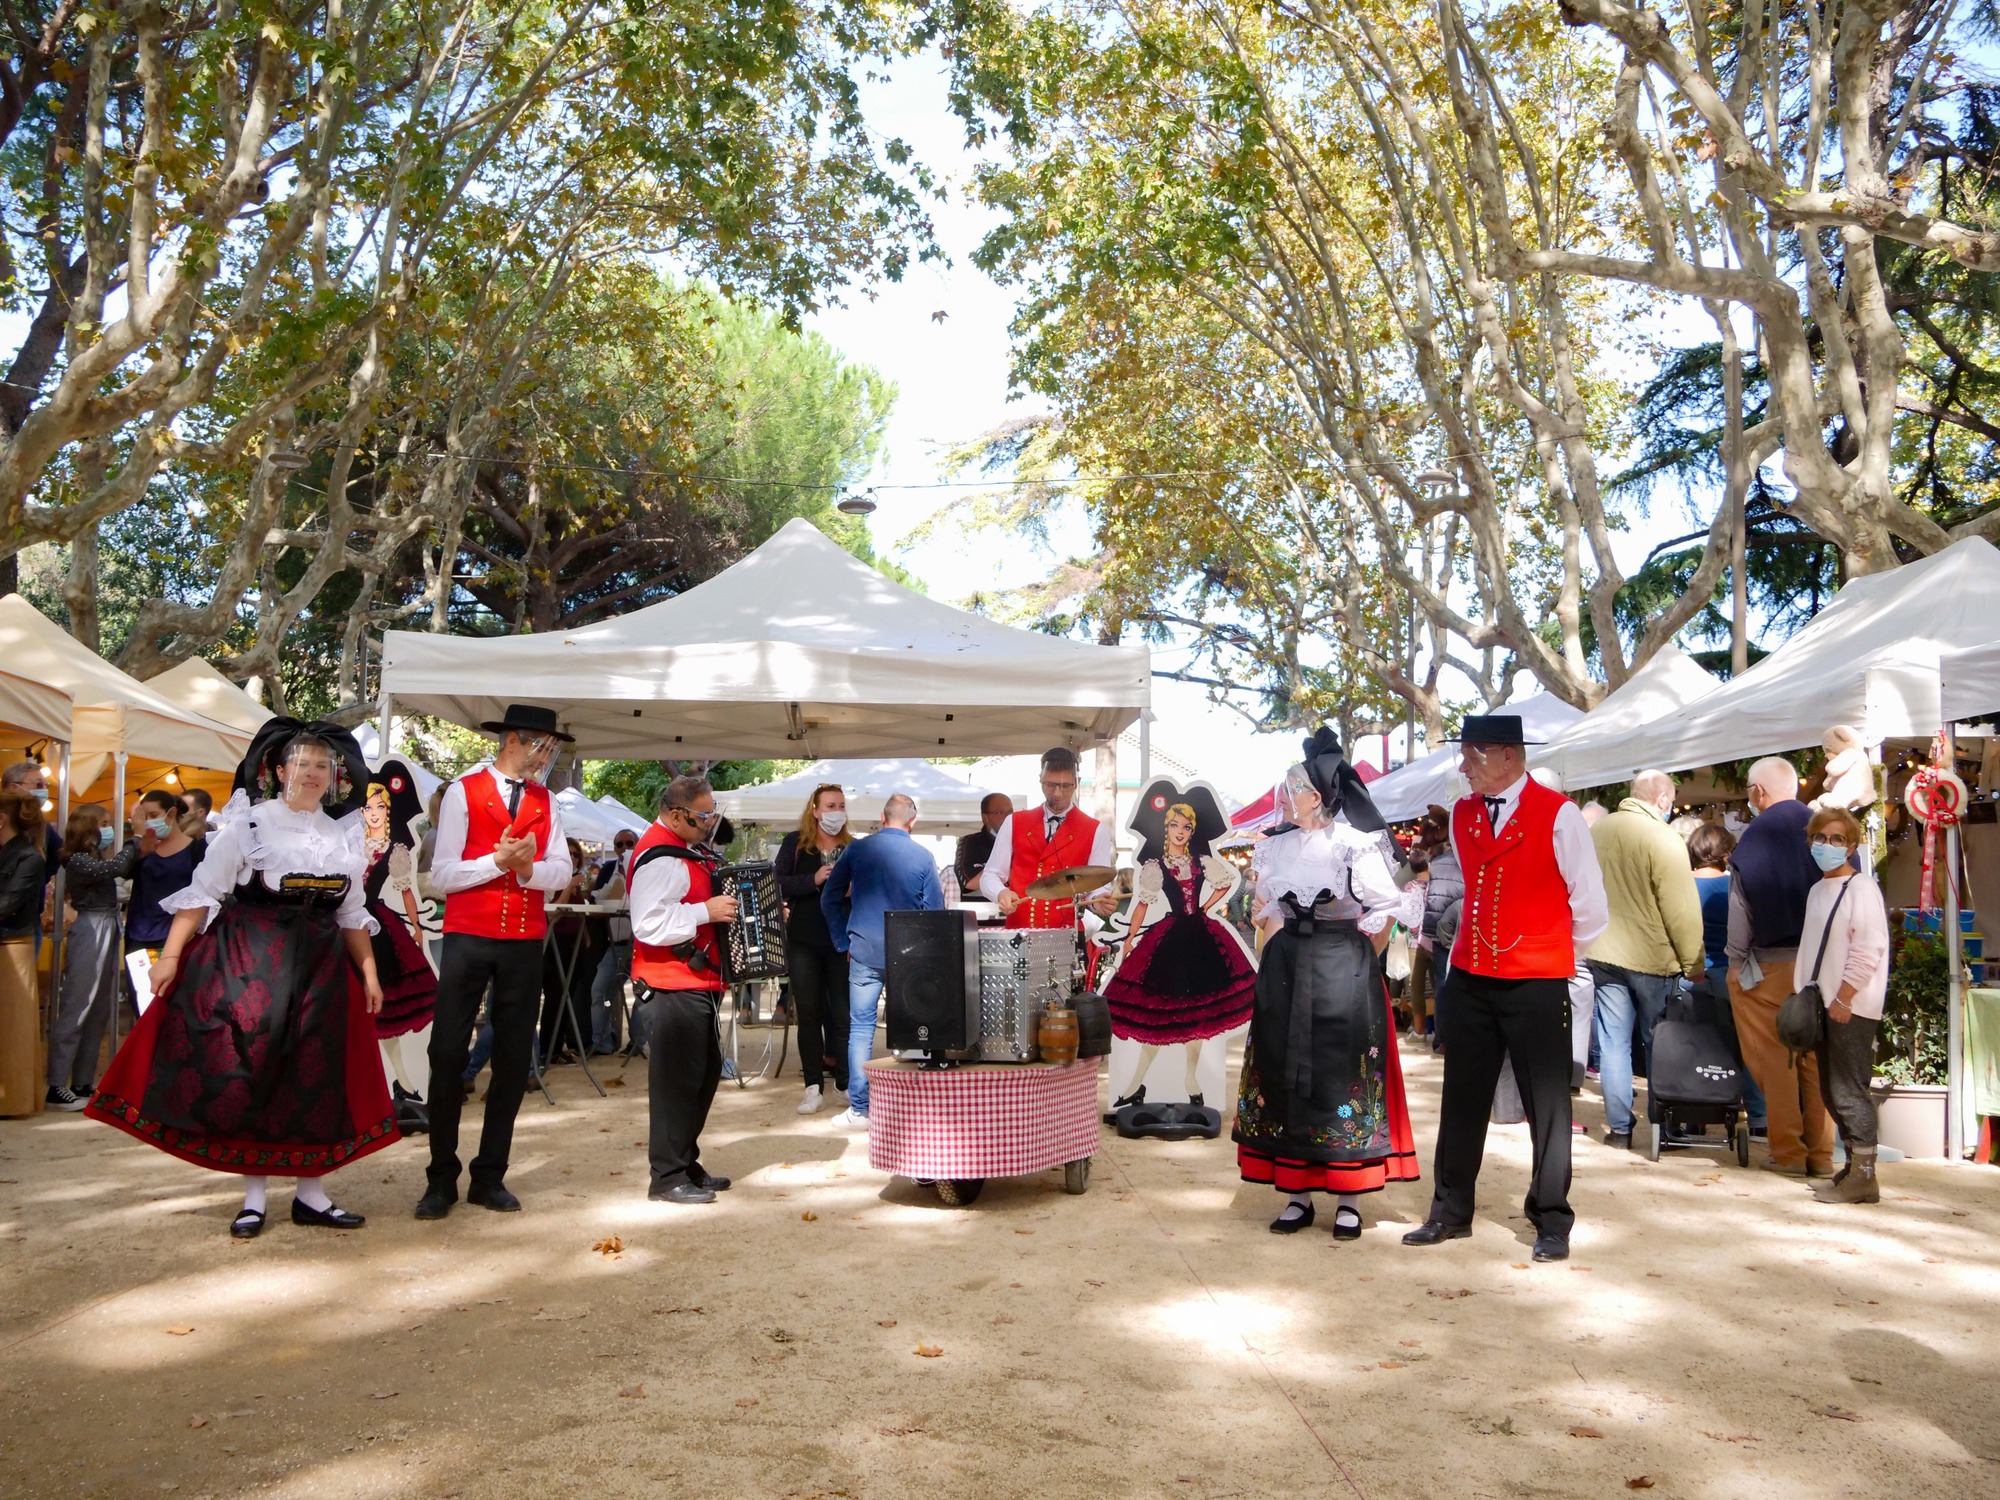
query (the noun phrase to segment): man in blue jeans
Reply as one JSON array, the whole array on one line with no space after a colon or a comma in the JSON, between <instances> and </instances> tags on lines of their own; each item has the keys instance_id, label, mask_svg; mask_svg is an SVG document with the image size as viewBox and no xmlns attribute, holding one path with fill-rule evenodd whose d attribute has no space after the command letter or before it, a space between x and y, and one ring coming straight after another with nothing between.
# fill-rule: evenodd
<instances>
[{"instance_id":1,"label":"man in blue jeans","mask_svg":"<svg viewBox=\"0 0 2000 1500\"><path fill-rule=\"evenodd\" d=\"M880 831L853 843L839 856L821 892L821 903L835 947L849 956L850 1023L849 1038L849 1106L832 1123L847 1130L867 1128L869 1099L866 1065L872 1056L885 959L885 914L890 911L943 909L944 897L935 860L909 837L918 813L913 799L898 792L885 803Z\"/></svg>"},{"instance_id":2,"label":"man in blue jeans","mask_svg":"<svg viewBox=\"0 0 2000 1500\"><path fill-rule=\"evenodd\" d=\"M1588 972L1595 985L1594 1033L1600 1055L1600 1084L1606 1111L1606 1145L1629 1149L1634 1123L1634 1051L1649 1059L1652 1034L1681 975L1698 976L1704 972L1705 958L1699 896L1685 842L1669 825L1677 789L1672 779L1660 771L1644 771L1634 778L1630 795L1591 829L1605 890L1611 923L1588 951Z\"/></svg>"}]
</instances>

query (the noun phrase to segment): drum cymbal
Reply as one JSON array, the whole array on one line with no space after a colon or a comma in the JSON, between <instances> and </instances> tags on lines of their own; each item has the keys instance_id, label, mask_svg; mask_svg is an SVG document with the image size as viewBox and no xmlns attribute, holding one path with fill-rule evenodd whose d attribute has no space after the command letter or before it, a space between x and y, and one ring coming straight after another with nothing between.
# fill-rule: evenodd
<instances>
[{"instance_id":1,"label":"drum cymbal","mask_svg":"<svg viewBox=\"0 0 2000 1500\"><path fill-rule=\"evenodd\" d=\"M1095 890L1115 879L1116 871L1113 867L1078 866L1042 877L1031 884L1024 895L1031 900L1063 900Z\"/></svg>"}]
</instances>

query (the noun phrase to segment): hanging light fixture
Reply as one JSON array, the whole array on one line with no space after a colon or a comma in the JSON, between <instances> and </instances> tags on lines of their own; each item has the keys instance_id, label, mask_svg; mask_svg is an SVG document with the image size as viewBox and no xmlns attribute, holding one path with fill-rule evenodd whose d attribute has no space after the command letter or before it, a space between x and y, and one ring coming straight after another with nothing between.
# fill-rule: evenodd
<instances>
[{"instance_id":1,"label":"hanging light fixture","mask_svg":"<svg viewBox=\"0 0 2000 1500\"><path fill-rule=\"evenodd\" d=\"M163 779L166 784L170 786L179 785L178 770L178 766L168 769Z\"/></svg>"},{"instance_id":2,"label":"hanging light fixture","mask_svg":"<svg viewBox=\"0 0 2000 1500\"><path fill-rule=\"evenodd\" d=\"M266 454L266 462L274 469L287 472L299 471L308 465L309 457L306 453L290 448L280 448Z\"/></svg>"},{"instance_id":3,"label":"hanging light fixture","mask_svg":"<svg viewBox=\"0 0 2000 1500\"><path fill-rule=\"evenodd\" d=\"M836 502L835 508L841 513L856 517L864 517L871 514L878 508L874 490L870 488L857 494L852 492L844 493L841 499Z\"/></svg>"}]
</instances>

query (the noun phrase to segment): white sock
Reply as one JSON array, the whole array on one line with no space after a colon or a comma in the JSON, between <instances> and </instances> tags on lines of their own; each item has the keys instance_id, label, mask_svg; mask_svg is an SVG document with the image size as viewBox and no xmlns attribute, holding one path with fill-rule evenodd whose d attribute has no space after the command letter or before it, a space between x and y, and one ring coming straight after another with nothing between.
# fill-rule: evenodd
<instances>
[{"instance_id":1,"label":"white sock","mask_svg":"<svg viewBox=\"0 0 2000 1500\"><path fill-rule=\"evenodd\" d=\"M244 1211L262 1213L266 1210L268 1178L262 1176L246 1176L244 1180Z\"/></svg>"},{"instance_id":2,"label":"white sock","mask_svg":"<svg viewBox=\"0 0 2000 1500\"><path fill-rule=\"evenodd\" d=\"M1352 1212L1358 1220L1360 1216L1359 1205L1359 1194L1345 1193L1337 1195L1336 1218L1341 1211Z\"/></svg>"},{"instance_id":3,"label":"white sock","mask_svg":"<svg viewBox=\"0 0 2000 1500\"><path fill-rule=\"evenodd\" d=\"M1287 1222L1303 1217L1313 1209L1312 1199L1310 1193L1295 1193L1290 1196L1287 1203L1280 1213L1280 1219Z\"/></svg>"},{"instance_id":4,"label":"white sock","mask_svg":"<svg viewBox=\"0 0 2000 1500\"><path fill-rule=\"evenodd\" d=\"M331 1201L325 1191L321 1177L303 1177L296 1179L295 1198L307 1208L323 1212L331 1208Z\"/></svg>"}]
</instances>

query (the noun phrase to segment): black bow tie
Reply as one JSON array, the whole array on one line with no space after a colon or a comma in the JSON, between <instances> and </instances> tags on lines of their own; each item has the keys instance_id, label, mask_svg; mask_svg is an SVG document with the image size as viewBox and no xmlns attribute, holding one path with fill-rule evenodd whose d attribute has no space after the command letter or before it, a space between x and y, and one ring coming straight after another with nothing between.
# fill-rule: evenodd
<instances>
[{"instance_id":1,"label":"black bow tie","mask_svg":"<svg viewBox=\"0 0 2000 1500\"><path fill-rule=\"evenodd\" d=\"M503 777L509 787L508 804L508 812L510 819L517 815L523 793L524 783L519 779Z\"/></svg>"},{"instance_id":2,"label":"black bow tie","mask_svg":"<svg viewBox=\"0 0 2000 1500\"><path fill-rule=\"evenodd\" d=\"M1497 833L1500 823L1500 815L1505 799L1499 796L1484 796L1483 800L1488 810L1490 824Z\"/></svg>"}]
</instances>

